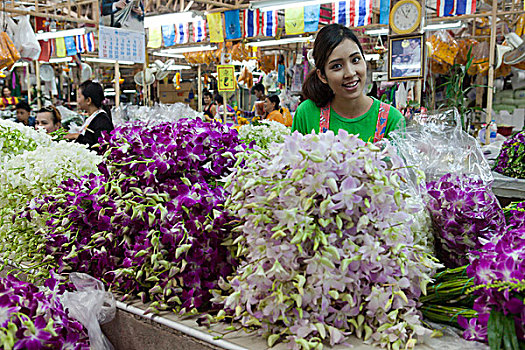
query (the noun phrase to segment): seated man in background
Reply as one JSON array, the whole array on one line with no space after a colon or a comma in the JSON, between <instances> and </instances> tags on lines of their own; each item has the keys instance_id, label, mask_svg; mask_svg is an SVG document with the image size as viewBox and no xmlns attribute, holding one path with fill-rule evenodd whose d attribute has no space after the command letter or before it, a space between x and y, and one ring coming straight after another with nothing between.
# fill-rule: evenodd
<instances>
[{"instance_id":1,"label":"seated man in background","mask_svg":"<svg viewBox=\"0 0 525 350\"><path fill-rule=\"evenodd\" d=\"M15 109L16 107L16 112L17 122L23 123L23 124L27 126L34 127L35 125L35 117L31 116L31 108L27 102L25 101L20 101L22 102L17 103Z\"/></svg>"}]
</instances>

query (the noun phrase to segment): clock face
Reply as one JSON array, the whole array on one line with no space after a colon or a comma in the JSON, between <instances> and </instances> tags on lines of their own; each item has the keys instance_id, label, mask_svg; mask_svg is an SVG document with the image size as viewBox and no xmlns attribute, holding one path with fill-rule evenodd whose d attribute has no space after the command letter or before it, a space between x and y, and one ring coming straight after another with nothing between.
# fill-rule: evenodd
<instances>
[{"instance_id":1,"label":"clock face","mask_svg":"<svg viewBox=\"0 0 525 350\"><path fill-rule=\"evenodd\" d=\"M392 27L394 31L405 34L409 33L416 29L419 24L420 18L420 8L417 3L409 1L399 3L393 10L392 19Z\"/></svg>"}]
</instances>

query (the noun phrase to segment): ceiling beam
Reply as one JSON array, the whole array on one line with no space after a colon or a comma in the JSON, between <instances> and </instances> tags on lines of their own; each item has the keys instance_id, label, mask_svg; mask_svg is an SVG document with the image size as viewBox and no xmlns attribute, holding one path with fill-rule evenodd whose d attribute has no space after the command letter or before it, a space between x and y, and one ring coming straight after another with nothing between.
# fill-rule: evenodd
<instances>
[{"instance_id":1,"label":"ceiling beam","mask_svg":"<svg viewBox=\"0 0 525 350\"><path fill-rule=\"evenodd\" d=\"M224 3L214 0L194 0L195 2L210 5L224 8L233 9L237 9L240 7L230 4Z\"/></svg>"}]
</instances>

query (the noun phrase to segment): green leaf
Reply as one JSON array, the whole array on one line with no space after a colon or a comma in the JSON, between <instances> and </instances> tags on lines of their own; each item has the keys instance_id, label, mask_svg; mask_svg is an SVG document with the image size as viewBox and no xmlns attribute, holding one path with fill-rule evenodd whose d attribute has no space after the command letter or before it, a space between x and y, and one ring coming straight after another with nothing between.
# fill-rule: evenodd
<instances>
[{"instance_id":1,"label":"green leaf","mask_svg":"<svg viewBox=\"0 0 525 350\"><path fill-rule=\"evenodd\" d=\"M280 336L279 334L273 334L268 337L267 343L269 347L273 347L275 343L279 340Z\"/></svg>"},{"instance_id":2,"label":"green leaf","mask_svg":"<svg viewBox=\"0 0 525 350\"><path fill-rule=\"evenodd\" d=\"M493 309L490 314L487 326L487 334L489 346L491 350L500 350L502 341L503 331L502 313Z\"/></svg>"}]
</instances>

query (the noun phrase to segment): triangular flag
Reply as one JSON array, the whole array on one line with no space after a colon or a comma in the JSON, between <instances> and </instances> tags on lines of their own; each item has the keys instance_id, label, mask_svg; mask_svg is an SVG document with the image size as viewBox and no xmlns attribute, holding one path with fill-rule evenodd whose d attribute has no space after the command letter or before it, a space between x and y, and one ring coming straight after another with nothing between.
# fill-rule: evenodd
<instances>
[{"instance_id":1,"label":"triangular flag","mask_svg":"<svg viewBox=\"0 0 525 350\"><path fill-rule=\"evenodd\" d=\"M77 50L76 46L75 37L73 36L64 37L67 56L72 56L77 54Z\"/></svg>"},{"instance_id":2,"label":"triangular flag","mask_svg":"<svg viewBox=\"0 0 525 350\"><path fill-rule=\"evenodd\" d=\"M200 42L206 39L206 21L204 20L199 20L197 21L192 23L193 29L193 41L196 42Z\"/></svg>"},{"instance_id":3,"label":"triangular flag","mask_svg":"<svg viewBox=\"0 0 525 350\"><path fill-rule=\"evenodd\" d=\"M248 10L243 11L244 17L243 21L244 33L244 37L255 37L259 35L261 30L260 15L260 10L256 9L257 10Z\"/></svg>"},{"instance_id":4,"label":"triangular flag","mask_svg":"<svg viewBox=\"0 0 525 350\"><path fill-rule=\"evenodd\" d=\"M147 47L150 48L158 48L162 46L162 38L161 27L150 27L149 29L148 42Z\"/></svg>"},{"instance_id":5,"label":"triangular flag","mask_svg":"<svg viewBox=\"0 0 525 350\"><path fill-rule=\"evenodd\" d=\"M215 12L217 13L212 13L207 15L207 20L209 28L210 43L211 42L224 42L223 26L222 21L222 17L221 13Z\"/></svg>"},{"instance_id":6,"label":"triangular flag","mask_svg":"<svg viewBox=\"0 0 525 350\"><path fill-rule=\"evenodd\" d=\"M176 35L175 28L173 24L169 24L171 25L163 25L162 28L162 34L164 46L168 47L171 46L175 45L175 39Z\"/></svg>"},{"instance_id":7,"label":"triangular flag","mask_svg":"<svg viewBox=\"0 0 525 350\"><path fill-rule=\"evenodd\" d=\"M264 36L275 37L277 33L278 24L278 20L277 11L264 11L262 16L263 18L263 34Z\"/></svg>"},{"instance_id":8,"label":"triangular flag","mask_svg":"<svg viewBox=\"0 0 525 350\"><path fill-rule=\"evenodd\" d=\"M55 39L56 47L56 56L60 58L61 57L66 57L66 49L64 37L60 37Z\"/></svg>"},{"instance_id":9,"label":"triangular flag","mask_svg":"<svg viewBox=\"0 0 525 350\"><path fill-rule=\"evenodd\" d=\"M239 10L232 10L224 12L225 23L226 39L231 40L236 39L240 39L242 36L241 31Z\"/></svg>"},{"instance_id":10,"label":"triangular flag","mask_svg":"<svg viewBox=\"0 0 525 350\"><path fill-rule=\"evenodd\" d=\"M181 44L188 43L189 41L189 24L187 23L181 23L177 25L175 25L176 33L176 42L177 44Z\"/></svg>"},{"instance_id":11,"label":"triangular flag","mask_svg":"<svg viewBox=\"0 0 525 350\"><path fill-rule=\"evenodd\" d=\"M285 9L285 26L286 34L290 35L293 34L300 34L304 33L304 7L298 7L294 8L289 8Z\"/></svg>"},{"instance_id":12,"label":"triangular flag","mask_svg":"<svg viewBox=\"0 0 525 350\"><path fill-rule=\"evenodd\" d=\"M304 32L315 32L318 30L320 17L320 5L313 5L309 6L305 6L304 9Z\"/></svg>"}]
</instances>

